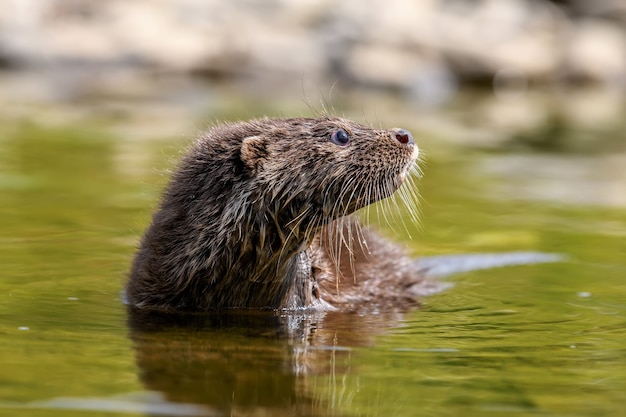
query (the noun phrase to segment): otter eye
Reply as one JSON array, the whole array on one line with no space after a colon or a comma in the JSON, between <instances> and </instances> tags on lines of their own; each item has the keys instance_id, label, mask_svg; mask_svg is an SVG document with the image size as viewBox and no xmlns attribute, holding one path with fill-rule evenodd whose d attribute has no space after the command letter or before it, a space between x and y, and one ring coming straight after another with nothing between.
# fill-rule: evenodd
<instances>
[{"instance_id":1,"label":"otter eye","mask_svg":"<svg viewBox=\"0 0 626 417\"><path fill-rule=\"evenodd\" d=\"M341 129L334 131L331 136L331 141L335 144L339 146L344 147L348 145L350 141L350 138L348 134L345 130Z\"/></svg>"}]
</instances>

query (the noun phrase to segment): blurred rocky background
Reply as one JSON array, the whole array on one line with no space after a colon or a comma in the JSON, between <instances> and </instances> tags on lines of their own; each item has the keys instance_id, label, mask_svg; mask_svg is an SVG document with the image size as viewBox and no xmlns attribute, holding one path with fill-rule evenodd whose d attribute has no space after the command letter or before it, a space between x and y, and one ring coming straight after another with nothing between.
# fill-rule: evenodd
<instances>
[{"instance_id":1,"label":"blurred rocky background","mask_svg":"<svg viewBox=\"0 0 626 417\"><path fill-rule=\"evenodd\" d=\"M443 133L444 137L476 143L493 143L494 138L550 148L560 146L560 139L571 125L596 126L622 125L626 87L626 0L347 0L343 1L321 0L0 0L0 95L5 112L17 112L24 103L52 103L56 106L88 100L119 99L128 107L138 107L136 100L150 99L206 108L233 96L215 93L219 86L232 85L245 92L250 109L250 96L259 95L267 102L282 94L295 102L311 101L319 109L319 96L377 93L377 103L392 95L401 102L398 111L421 109L420 126ZM446 123L425 111L446 108ZM396 115L393 105L379 104L374 110L377 114L385 109ZM480 95L467 95L467 91L481 91ZM371 117L371 107L362 112ZM250 110L251 116L264 111Z\"/></svg>"},{"instance_id":2,"label":"blurred rocky background","mask_svg":"<svg viewBox=\"0 0 626 417\"><path fill-rule=\"evenodd\" d=\"M111 0L0 0L0 136L21 123L105 129L118 139L120 169L151 170L154 162L143 160L142 139L187 139L217 120L269 116L309 116L323 110L376 124L405 126L418 134L431 160L442 149L477 149L506 154L482 165L489 175L516 177L525 183L515 187L516 195L541 192L540 199L626 205L626 0Z\"/></svg>"},{"instance_id":3,"label":"blurred rocky background","mask_svg":"<svg viewBox=\"0 0 626 417\"><path fill-rule=\"evenodd\" d=\"M122 69L203 75L208 78L247 79L278 83L306 80L332 80L342 84L395 89L407 92L418 100L438 102L453 94L460 84L556 84L566 82L591 82L622 90L626 89L626 3L622 0L575 0L565 1L527 0L232 0L228 1L194 0L2 0L0 10L0 63L4 69L39 68L62 72L95 71L100 76Z\"/></svg>"}]
</instances>

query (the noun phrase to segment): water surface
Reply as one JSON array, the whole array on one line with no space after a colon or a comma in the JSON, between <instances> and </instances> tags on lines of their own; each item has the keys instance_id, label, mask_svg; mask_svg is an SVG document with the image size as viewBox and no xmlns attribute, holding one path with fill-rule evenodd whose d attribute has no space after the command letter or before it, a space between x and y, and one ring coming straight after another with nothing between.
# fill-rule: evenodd
<instances>
[{"instance_id":1,"label":"water surface","mask_svg":"<svg viewBox=\"0 0 626 417\"><path fill-rule=\"evenodd\" d=\"M597 178L593 172L576 170L577 181L569 183L566 168L573 155L552 152L549 157L564 163L559 177L550 177L550 186L566 187L569 195L590 195L590 200L537 198L517 190L539 189L541 180L506 170L512 155L530 164L545 162L545 154L526 152L484 153L441 145L435 137L422 137L428 160L420 186L422 224L379 224L384 233L405 244L415 256L529 250L568 255L564 262L476 271L447 278L455 285L444 293L425 298L421 308L403 314L392 311L362 314L257 313L169 316L128 313L119 296L133 252L176 156L186 142L183 136L137 141L131 131L113 130L102 124L49 126L26 120L3 127L0 150L0 415L46 416L87 415L279 415L482 416L486 415L613 416L626 414L626 215L622 206L607 204L576 187L595 177L596 190L608 184L615 193L626 193L626 184L612 183L615 174ZM597 161L604 157L601 151L585 160Z\"/></svg>"}]
</instances>

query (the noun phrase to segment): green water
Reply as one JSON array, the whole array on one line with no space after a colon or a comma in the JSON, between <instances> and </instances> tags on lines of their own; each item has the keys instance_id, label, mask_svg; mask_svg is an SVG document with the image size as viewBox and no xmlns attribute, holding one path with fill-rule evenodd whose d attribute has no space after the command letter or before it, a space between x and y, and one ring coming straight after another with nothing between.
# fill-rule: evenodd
<instances>
[{"instance_id":1,"label":"green water","mask_svg":"<svg viewBox=\"0 0 626 417\"><path fill-rule=\"evenodd\" d=\"M262 314L180 317L129 317L119 297L132 254L166 178L166 171L185 142L179 138L137 142L101 127L42 127L27 122L3 130L0 148L0 415L41 416L92 415L246 415L481 416L488 415L611 416L626 415L626 218L625 209L503 198L490 190L515 187L513 180L479 169L487 163L507 156L452 149L439 151L437 138L423 138L430 156L420 185L422 224L384 230L417 255L524 250L564 253L569 259L561 263L503 268L456 275L449 280L456 285L445 292L425 299L422 308L402 316L389 312L364 315L331 314L324 317ZM613 190L626 194L626 184Z\"/></svg>"}]
</instances>

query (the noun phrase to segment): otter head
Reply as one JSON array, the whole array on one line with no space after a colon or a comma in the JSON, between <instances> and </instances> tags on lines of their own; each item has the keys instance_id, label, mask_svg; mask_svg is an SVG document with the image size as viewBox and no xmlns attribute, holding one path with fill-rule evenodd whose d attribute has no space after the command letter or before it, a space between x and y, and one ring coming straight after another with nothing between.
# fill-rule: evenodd
<instances>
[{"instance_id":1,"label":"otter head","mask_svg":"<svg viewBox=\"0 0 626 417\"><path fill-rule=\"evenodd\" d=\"M281 227L300 239L308 237L319 227L393 194L398 189L414 166L419 153L418 148L409 132L399 128L380 130L358 124L349 120L335 117L321 117L255 121L259 134L244 138L241 145L241 158L250 181L251 198L257 200L277 226Z\"/></svg>"}]
</instances>

